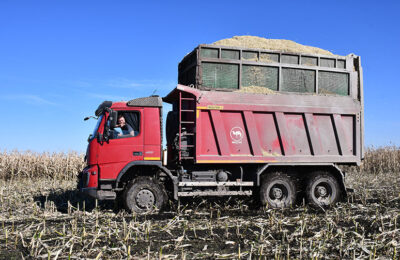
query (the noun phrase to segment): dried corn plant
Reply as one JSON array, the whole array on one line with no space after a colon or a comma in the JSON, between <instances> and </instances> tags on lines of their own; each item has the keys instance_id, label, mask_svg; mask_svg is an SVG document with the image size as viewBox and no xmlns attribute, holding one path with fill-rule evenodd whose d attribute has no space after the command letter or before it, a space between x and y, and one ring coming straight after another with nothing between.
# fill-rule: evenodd
<instances>
[{"instance_id":1,"label":"dried corn plant","mask_svg":"<svg viewBox=\"0 0 400 260\"><path fill-rule=\"evenodd\" d=\"M12 152L3 151L0 155L0 179L29 178L45 177L54 179L69 180L76 178L77 173L85 167L84 155L75 152L63 153L38 153L29 151L25 152L11 151ZM356 172L367 172L372 174L387 173L395 173L400 172L400 149L395 146L388 146L384 147L371 147L366 149L365 158L361 167L356 167L346 168L347 171ZM274 92L266 88L261 88L269 94ZM249 88L257 88L253 86Z\"/></svg>"},{"instance_id":2,"label":"dried corn plant","mask_svg":"<svg viewBox=\"0 0 400 260\"><path fill-rule=\"evenodd\" d=\"M381 173L393 173L400 172L400 149L395 146L387 146L385 147L377 147L379 148L369 147L366 151L365 155L365 159L363 162L362 169L364 172Z\"/></svg>"},{"instance_id":3,"label":"dried corn plant","mask_svg":"<svg viewBox=\"0 0 400 260\"><path fill-rule=\"evenodd\" d=\"M29 151L25 152L11 151L12 152L3 151L0 155L0 178L3 179L26 178L30 179L33 178L43 177L62 180L70 180L74 179L79 171L83 169L85 163L83 159L83 155L75 152L63 153L38 153Z\"/></svg>"}]
</instances>

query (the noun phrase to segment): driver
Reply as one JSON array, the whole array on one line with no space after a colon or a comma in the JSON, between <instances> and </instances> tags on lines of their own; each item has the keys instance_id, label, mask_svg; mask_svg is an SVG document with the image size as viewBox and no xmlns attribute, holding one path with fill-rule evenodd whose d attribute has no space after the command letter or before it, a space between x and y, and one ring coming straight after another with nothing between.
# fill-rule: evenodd
<instances>
[{"instance_id":1,"label":"driver","mask_svg":"<svg viewBox=\"0 0 400 260\"><path fill-rule=\"evenodd\" d=\"M135 136L135 134L133 128L128 124L127 124L123 115L119 115L118 118L118 125L116 125L116 127L120 127L122 131L122 135L120 132L118 135L119 136Z\"/></svg>"}]
</instances>

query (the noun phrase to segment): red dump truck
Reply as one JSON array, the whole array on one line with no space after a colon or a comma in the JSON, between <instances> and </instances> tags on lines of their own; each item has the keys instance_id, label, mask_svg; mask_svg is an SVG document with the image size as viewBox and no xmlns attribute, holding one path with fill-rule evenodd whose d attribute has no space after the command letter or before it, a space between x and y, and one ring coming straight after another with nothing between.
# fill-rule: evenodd
<instances>
[{"instance_id":1,"label":"red dump truck","mask_svg":"<svg viewBox=\"0 0 400 260\"><path fill-rule=\"evenodd\" d=\"M156 96L138 98L125 102L104 101L95 112L98 119L94 132L90 135L86 156L87 167L79 174L78 188L83 192L97 199L121 200L128 210L139 213L155 208L162 208L169 199L177 200L181 197L253 195L264 205L275 207L289 207L304 199L312 206L330 206L346 196L344 174L338 166L343 165L360 165L364 155L363 142L363 87L360 57L355 55L341 56L327 56L208 45L199 45L179 63L178 86L163 98ZM168 113L166 124L167 149L163 149L163 101L172 104L173 109ZM121 118L131 127L128 133L117 128Z\"/></svg>"}]
</instances>

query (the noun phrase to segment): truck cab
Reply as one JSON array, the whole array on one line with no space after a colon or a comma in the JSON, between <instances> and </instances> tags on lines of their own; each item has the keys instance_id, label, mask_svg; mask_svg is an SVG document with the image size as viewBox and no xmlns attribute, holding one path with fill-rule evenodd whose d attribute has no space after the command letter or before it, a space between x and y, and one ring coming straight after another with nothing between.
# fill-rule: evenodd
<instances>
[{"instance_id":1,"label":"truck cab","mask_svg":"<svg viewBox=\"0 0 400 260\"><path fill-rule=\"evenodd\" d=\"M97 199L115 199L118 195L118 191L123 189L123 182L132 172L133 165L138 165L141 167L154 167L161 166L162 144L162 101L160 97L156 96L134 99L127 102L116 102L106 101L100 104L95 114L98 118L93 134L89 135L87 150L85 158L87 166L80 175L79 189L83 192ZM133 132L122 131L118 124L118 120L122 117Z\"/></svg>"}]
</instances>

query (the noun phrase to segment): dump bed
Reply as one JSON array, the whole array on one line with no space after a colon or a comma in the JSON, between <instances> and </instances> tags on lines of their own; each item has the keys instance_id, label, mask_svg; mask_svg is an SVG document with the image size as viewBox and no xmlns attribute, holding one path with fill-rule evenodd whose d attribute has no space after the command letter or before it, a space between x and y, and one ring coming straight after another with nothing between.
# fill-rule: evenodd
<instances>
[{"instance_id":1,"label":"dump bed","mask_svg":"<svg viewBox=\"0 0 400 260\"><path fill-rule=\"evenodd\" d=\"M360 164L362 156L361 117L361 102L348 96L331 96L288 94L280 94L267 95L235 92L203 91L182 85L178 85L164 100L173 104L177 109L178 123L179 147L178 151L180 160L189 160L195 163L303 163L311 164L326 163Z\"/></svg>"},{"instance_id":2,"label":"dump bed","mask_svg":"<svg viewBox=\"0 0 400 260\"><path fill-rule=\"evenodd\" d=\"M179 160L191 160L195 163L305 163L309 164L328 163L359 164L363 157L363 91L362 70L359 56L354 55L340 56L317 55L209 45L199 45L195 50L187 55L179 65L179 81L180 85L163 100L173 104L176 117Z\"/></svg>"}]
</instances>

